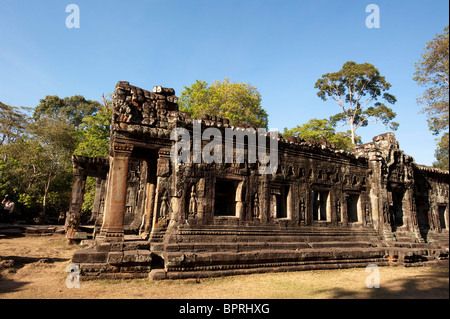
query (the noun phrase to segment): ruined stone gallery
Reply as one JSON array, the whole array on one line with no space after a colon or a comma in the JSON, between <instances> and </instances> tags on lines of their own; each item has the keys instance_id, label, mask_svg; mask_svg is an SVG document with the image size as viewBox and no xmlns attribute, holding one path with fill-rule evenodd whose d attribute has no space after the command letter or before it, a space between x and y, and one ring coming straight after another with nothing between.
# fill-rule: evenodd
<instances>
[{"instance_id":1,"label":"ruined stone gallery","mask_svg":"<svg viewBox=\"0 0 450 319\"><path fill-rule=\"evenodd\" d=\"M227 119L211 117L192 119L189 114L178 110L177 98L173 89L156 86L152 92L135 87L126 82L118 82L114 92L109 157L104 159L73 156L74 178L71 207L66 220L66 233L69 241L78 241L87 235L79 226L86 176L94 176L97 182L96 193L92 216L94 231L92 238L82 240L82 248L75 252L71 262L79 266L83 278L113 278L148 277L155 279L219 276L260 272L358 267L365 267L369 264L386 265L419 265L448 257L449 189L449 172L417 164L411 156L404 154L392 132L373 137L373 142L358 146L351 152L336 149L330 144L306 141L300 138L283 139L278 134L264 133L247 125L232 128ZM212 140L204 137L210 132L223 137L211 146ZM203 152L200 161L195 153L196 148ZM205 155L211 156L212 161L205 161Z\"/></svg>"}]
</instances>

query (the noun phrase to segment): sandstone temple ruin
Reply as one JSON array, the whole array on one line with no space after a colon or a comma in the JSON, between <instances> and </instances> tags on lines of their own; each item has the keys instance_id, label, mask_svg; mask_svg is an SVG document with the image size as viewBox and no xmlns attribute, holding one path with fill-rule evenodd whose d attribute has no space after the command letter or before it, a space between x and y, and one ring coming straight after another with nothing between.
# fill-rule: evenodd
<instances>
[{"instance_id":1,"label":"sandstone temple ruin","mask_svg":"<svg viewBox=\"0 0 450 319\"><path fill-rule=\"evenodd\" d=\"M417 164L411 156L404 154L392 132L373 137L373 142L358 146L351 152L336 149L326 143L309 142L299 138L284 139L270 134L261 135L267 146L276 138L277 145L277 167L269 174L261 174L260 167L268 164L248 161L250 133L245 139L233 139L234 147L244 151L244 161L240 163L179 162L171 160L171 151L176 142L170 135L177 128L183 128L193 136L196 123L200 123L202 132L213 127L224 133L230 125L227 119L206 117L194 121L187 113L179 111L174 90L157 86L150 92L131 85L127 82L118 82L114 92L109 157L104 159L73 156L74 178L71 206L66 221L66 232L69 242L85 238L86 233L80 229L80 215L86 177L94 176L97 183L92 219L94 226L92 238L84 239L80 249L73 254L72 262L80 267L82 278L114 278L145 277L160 279L218 276L261 272L356 267L364 267L372 263L379 265L420 265L448 257L449 197L449 172ZM247 125L240 125L233 130L252 132ZM202 146L210 142L202 140Z\"/></svg>"}]
</instances>

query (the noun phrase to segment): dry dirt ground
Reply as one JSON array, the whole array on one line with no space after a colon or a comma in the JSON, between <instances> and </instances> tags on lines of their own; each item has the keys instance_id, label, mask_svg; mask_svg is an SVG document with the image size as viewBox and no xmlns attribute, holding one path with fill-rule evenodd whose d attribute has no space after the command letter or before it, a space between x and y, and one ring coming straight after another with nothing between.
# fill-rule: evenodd
<instances>
[{"instance_id":1,"label":"dry dirt ground","mask_svg":"<svg viewBox=\"0 0 450 319\"><path fill-rule=\"evenodd\" d=\"M71 264L70 259L77 246L67 246L63 235L54 235L43 237L0 237L0 299L165 299L261 299L365 299L369 298L398 299L449 299L449 276L448 261L439 267L380 267L380 288L366 288L366 280L369 275L365 268L353 269L331 270L259 274L197 280L150 281L146 279L120 280L81 281L79 288L67 288L66 279L70 274L65 269Z\"/></svg>"}]
</instances>

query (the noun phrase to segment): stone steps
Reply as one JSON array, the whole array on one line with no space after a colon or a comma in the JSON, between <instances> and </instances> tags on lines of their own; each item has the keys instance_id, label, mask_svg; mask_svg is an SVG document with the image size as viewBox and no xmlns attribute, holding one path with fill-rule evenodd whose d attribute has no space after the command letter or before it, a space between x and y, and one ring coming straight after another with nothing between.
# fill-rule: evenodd
<instances>
[{"instance_id":1,"label":"stone steps","mask_svg":"<svg viewBox=\"0 0 450 319\"><path fill-rule=\"evenodd\" d=\"M166 269L168 272L173 271L195 271L251 268L268 267L276 265L293 266L302 266L322 264L333 264L359 262L373 263L376 262L388 262L389 251L378 248L354 248L352 249L302 249L297 251L277 250L263 250L251 252L244 252L234 253L230 252L196 253L179 252L166 254Z\"/></svg>"},{"instance_id":2,"label":"stone steps","mask_svg":"<svg viewBox=\"0 0 450 319\"><path fill-rule=\"evenodd\" d=\"M254 251L268 249L296 250L300 249L321 248L364 248L375 247L372 241L355 241L347 242L337 241L335 242L327 241L325 242L314 242L310 243L306 242L260 242L254 243L250 242L234 243L187 243L169 244L164 246L165 251L173 252L177 251L198 252L235 251L233 252L250 251Z\"/></svg>"},{"instance_id":3,"label":"stone steps","mask_svg":"<svg viewBox=\"0 0 450 319\"><path fill-rule=\"evenodd\" d=\"M398 241L394 242L390 242L389 245L389 246L394 247L413 248L425 248L430 247L430 245L425 243L416 243L408 241Z\"/></svg>"},{"instance_id":4,"label":"stone steps","mask_svg":"<svg viewBox=\"0 0 450 319\"><path fill-rule=\"evenodd\" d=\"M225 226L223 227L202 227L192 228L182 227L169 233L157 231L152 233L149 240L135 240L127 235L123 243L108 244L104 243L96 248L92 255L86 251L78 253L73 261L81 265L82 275L91 278L96 277L113 278L142 277L147 273L152 279L207 277L253 273L257 272L347 268L354 267L364 267L369 264L384 265L398 265L419 266L445 258L445 251L437 244L415 242L409 233L398 233L394 240L383 240L382 236L370 229L365 230L344 228L320 229L305 228L300 230L269 228L258 228Z\"/></svg>"},{"instance_id":5,"label":"stone steps","mask_svg":"<svg viewBox=\"0 0 450 319\"><path fill-rule=\"evenodd\" d=\"M169 239L169 242L176 243L192 243L213 242L217 243L250 242L262 243L267 242L290 242L294 243L299 242L349 242L368 241L372 242L381 241L381 237L375 232L370 230L366 232L342 230L312 232L314 231L273 231L263 230L259 231L251 230L240 230L232 229L228 230L196 229L192 229L188 230L184 229L179 231ZM151 240L157 243L157 240Z\"/></svg>"},{"instance_id":6,"label":"stone steps","mask_svg":"<svg viewBox=\"0 0 450 319\"><path fill-rule=\"evenodd\" d=\"M331 261L301 262L293 263L278 263L255 265L249 267L245 265L237 265L234 267L213 266L196 270L185 270L181 271L173 270L167 272L162 269L154 269L149 273L148 278L152 280L178 279L197 278L206 278L230 276L254 274L259 273L269 273L295 271L328 270L333 269L364 268L371 264L375 264L378 266L389 266L391 263L382 259L367 259L364 260L340 261L342 262Z\"/></svg>"},{"instance_id":7,"label":"stone steps","mask_svg":"<svg viewBox=\"0 0 450 319\"><path fill-rule=\"evenodd\" d=\"M224 269L258 267L264 267L271 264L290 263L293 265L319 264L328 261L328 263L350 263L354 261L361 262L372 262L411 263L419 261L425 261L436 260L439 255L439 250L421 249L420 248L414 249L399 247L344 248L331 249L327 248L317 249L312 248L295 250L263 250L243 252L167 252L165 257L166 267L167 271L190 271L210 269L217 269L219 265Z\"/></svg>"}]
</instances>

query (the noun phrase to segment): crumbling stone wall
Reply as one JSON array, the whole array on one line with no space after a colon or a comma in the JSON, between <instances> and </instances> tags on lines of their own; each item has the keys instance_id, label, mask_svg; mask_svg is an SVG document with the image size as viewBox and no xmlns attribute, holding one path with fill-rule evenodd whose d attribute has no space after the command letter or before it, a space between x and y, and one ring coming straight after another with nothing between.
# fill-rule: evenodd
<instances>
[{"instance_id":1,"label":"crumbling stone wall","mask_svg":"<svg viewBox=\"0 0 450 319\"><path fill-rule=\"evenodd\" d=\"M105 187L109 166L108 159L86 157L82 156L72 156L73 170L73 182L71 198L71 202L69 210L66 214L65 226L66 236L69 241L72 241L86 238L85 234L81 234L78 230L80 225L82 208L86 182L86 177L91 176L96 178L96 185L94 203L91 218L97 226L102 222L105 196Z\"/></svg>"}]
</instances>

